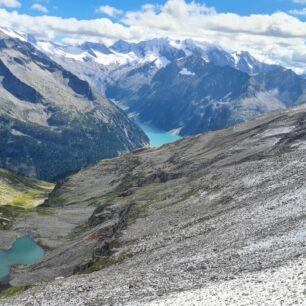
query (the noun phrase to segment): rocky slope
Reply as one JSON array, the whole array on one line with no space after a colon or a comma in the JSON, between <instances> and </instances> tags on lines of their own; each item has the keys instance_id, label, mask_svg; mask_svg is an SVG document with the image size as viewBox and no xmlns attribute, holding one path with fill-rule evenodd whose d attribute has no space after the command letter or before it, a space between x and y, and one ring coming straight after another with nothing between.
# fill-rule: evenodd
<instances>
[{"instance_id":1,"label":"rocky slope","mask_svg":"<svg viewBox=\"0 0 306 306\"><path fill-rule=\"evenodd\" d=\"M43 262L30 268L15 269L11 277L11 284L15 286L32 284L47 280L52 282L35 287L12 299L1 301L2 305L64 305L145 305L153 300L153 305L181 301L180 305L189 305L190 301L202 306L206 292L211 305L219 305L215 295L220 297L221 304L234 305L244 302L249 305L276 305L304 301L303 269L305 265L306 241L305 231L306 193L304 178L306 171L306 107L302 107L269 115L225 130L204 134L155 149L146 149L115 159L101 162L70 177L58 185L43 208L50 212L49 217L36 214L23 219L30 224L37 223L37 236L43 245L48 245L46 258ZM68 276L73 272L90 273L52 281L55 277ZM22 220L16 220L15 229L22 230ZM271 289L273 277L284 277L283 282L275 281ZM231 296L231 288L236 288L236 295Z\"/></svg>"},{"instance_id":2,"label":"rocky slope","mask_svg":"<svg viewBox=\"0 0 306 306\"><path fill-rule=\"evenodd\" d=\"M147 144L148 140L144 134L122 111L91 88L87 82L82 80L53 61L30 44L21 36L13 32L0 30L0 166L20 173L50 181L57 179L104 158L114 157L121 153L142 147Z\"/></svg>"}]
</instances>

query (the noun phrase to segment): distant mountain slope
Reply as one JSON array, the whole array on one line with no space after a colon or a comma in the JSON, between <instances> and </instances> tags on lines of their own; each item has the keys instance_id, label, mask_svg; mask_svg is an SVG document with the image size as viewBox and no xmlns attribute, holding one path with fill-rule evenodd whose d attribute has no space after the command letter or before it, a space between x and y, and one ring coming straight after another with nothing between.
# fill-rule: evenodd
<instances>
[{"instance_id":1,"label":"distant mountain slope","mask_svg":"<svg viewBox=\"0 0 306 306\"><path fill-rule=\"evenodd\" d=\"M145 121L162 130L177 130L183 136L196 134L200 132L221 129L274 110L291 107L305 102L306 83L305 78L296 74L292 71L279 66L262 63L247 52L229 52L215 45L203 42L197 42L190 39L178 41L162 38L136 43L132 43L121 40L108 47L101 44L86 43L79 46L57 46L49 42L37 42L37 46L56 60L90 83L109 98L124 104L129 113L138 116L139 121Z\"/></svg>"},{"instance_id":2,"label":"distant mountain slope","mask_svg":"<svg viewBox=\"0 0 306 306\"><path fill-rule=\"evenodd\" d=\"M17 172L47 180L54 180L104 158L113 157L121 153L142 147L148 143L148 139L140 129L119 109L113 104L104 98L85 81L60 66L23 39L5 31L0 32L0 166Z\"/></svg>"},{"instance_id":3,"label":"distant mountain slope","mask_svg":"<svg viewBox=\"0 0 306 306\"><path fill-rule=\"evenodd\" d=\"M277 109L282 109L305 102L306 84L305 80L292 71L279 67L254 75L250 75L245 72L236 69L228 65L220 66L212 62L206 62L202 57L192 55L172 62L155 73L151 80L140 79L139 74L140 69L132 71L138 77L132 85L129 81L133 80L132 76L123 79L109 84L106 92L109 97L122 102L129 107L129 111L137 114L140 121L149 122L154 126L164 130L179 130L181 135L193 135L205 131L211 131L225 128ZM137 85L137 80L142 80L142 86Z\"/></svg>"}]
</instances>

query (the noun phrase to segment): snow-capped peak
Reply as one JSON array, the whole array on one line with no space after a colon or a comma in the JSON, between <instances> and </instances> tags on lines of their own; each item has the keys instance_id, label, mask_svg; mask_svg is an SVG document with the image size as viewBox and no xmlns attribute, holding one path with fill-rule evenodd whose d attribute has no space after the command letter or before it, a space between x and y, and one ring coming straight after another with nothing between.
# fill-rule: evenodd
<instances>
[{"instance_id":1,"label":"snow-capped peak","mask_svg":"<svg viewBox=\"0 0 306 306\"><path fill-rule=\"evenodd\" d=\"M96 51L102 53L106 54L110 54L112 53L109 48L104 45L104 44L92 42L85 42L79 46L79 48L85 51L92 52Z\"/></svg>"},{"instance_id":2,"label":"snow-capped peak","mask_svg":"<svg viewBox=\"0 0 306 306\"><path fill-rule=\"evenodd\" d=\"M246 72L250 74L255 74L261 71L265 65L253 57L249 52L245 51L236 51L231 54L233 65L236 69Z\"/></svg>"},{"instance_id":3,"label":"snow-capped peak","mask_svg":"<svg viewBox=\"0 0 306 306\"><path fill-rule=\"evenodd\" d=\"M132 51L135 45L134 43L130 43L125 41L121 39L117 41L110 47L110 49L116 51L114 52L123 53L128 53Z\"/></svg>"},{"instance_id":4,"label":"snow-capped peak","mask_svg":"<svg viewBox=\"0 0 306 306\"><path fill-rule=\"evenodd\" d=\"M0 34L7 36L11 38L16 38L23 41L27 41L26 36L25 34L21 33L15 31L4 27L0 27Z\"/></svg>"}]
</instances>

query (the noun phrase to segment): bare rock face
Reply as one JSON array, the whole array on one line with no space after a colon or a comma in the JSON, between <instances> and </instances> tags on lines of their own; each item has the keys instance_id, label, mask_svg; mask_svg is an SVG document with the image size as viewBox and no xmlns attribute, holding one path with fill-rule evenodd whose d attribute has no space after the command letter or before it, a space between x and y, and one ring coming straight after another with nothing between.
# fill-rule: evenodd
<instances>
[{"instance_id":1,"label":"bare rock face","mask_svg":"<svg viewBox=\"0 0 306 306\"><path fill-rule=\"evenodd\" d=\"M29 176L51 181L77 171L81 168L105 158L114 157L121 153L140 148L147 144L148 140L142 131L120 110L114 105L92 89L88 83L60 66L27 42L4 34L0 31L0 166Z\"/></svg>"},{"instance_id":2,"label":"bare rock face","mask_svg":"<svg viewBox=\"0 0 306 306\"><path fill-rule=\"evenodd\" d=\"M242 302L253 299L254 305L262 305L262 299L259 282L275 272L283 282L276 281L271 297L277 296L286 283L290 289L294 278L287 278L285 274L296 275L300 267L305 267L306 241L305 231L306 193L304 178L306 171L306 107L299 108L272 114L229 129L188 138L156 149L146 149L111 160L104 161L81 171L61 183L50 196L46 205L47 217L42 211L28 214L26 225L35 224L36 234L43 246L48 246L45 260L36 266L14 270L11 276L11 285L18 286L49 281L41 286L32 288L21 295L6 301L3 305L23 305L29 302L54 305L69 303L75 305L144 305L151 300L157 299L156 304L184 301L188 305L188 294L194 296L200 287L199 297L208 294L212 305L217 305L215 294L224 302L230 293L227 288L242 288ZM290 302L292 295L299 302L304 295L301 281L297 279L298 285L294 293L285 297ZM24 224L24 218L16 219L13 227L20 230ZM67 277L74 272L90 274ZM278 301L272 300L267 305L276 305ZM253 295L253 288L257 290L258 297ZM60 276L67 278L52 281ZM245 280L249 282L249 287L244 286Z\"/></svg>"}]
</instances>

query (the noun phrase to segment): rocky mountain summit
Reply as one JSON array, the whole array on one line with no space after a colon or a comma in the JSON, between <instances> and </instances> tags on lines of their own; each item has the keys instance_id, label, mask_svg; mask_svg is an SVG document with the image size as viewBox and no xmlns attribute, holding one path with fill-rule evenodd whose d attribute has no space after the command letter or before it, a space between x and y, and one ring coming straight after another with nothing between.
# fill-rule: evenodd
<instances>
[{"instance_id":1,"label":"rocky mountain summit","mask_svg":"<svg viewBox=\"0 0 306 306\"><path fill-rule=\"evenodd\" d=\"M46 250L46 257L41 263L29 268L15 268L11 276L11 286L22 286L40 284L9 300L1 300L1 305L66 305L207 305L238 305L243 302L248 305L272 305L291 304L302 305L305 300L305 270L306 238L305 234L306 192L304 178L306 171L306 106L274 113L228 129L196 136L156 149L144 149L115 159L103 161L68 178L57 185L40 212L34 211L23 217L16 217L13 227L21 232L24 224L36 224L36 238Z\"/></svg>"},{"instance_id":2,"label":"rocky mountain summit","mask_svg":"<svg viewBox=\"0 0 306 306\"><path fill-rule=\"evenodd\" d=\"M0 29L0 167L12 170L16 172L46 180L53 181L68 174L76 171L83 167L96 162L104 158L114 157L123 152L129 151L142 147L148 143L148 139L138 126L128 119L127 115L90 86L87 82L81 79L52 60L46 55L38 50L22 36L12 31Z\"/></svg>"}]
</instances>

